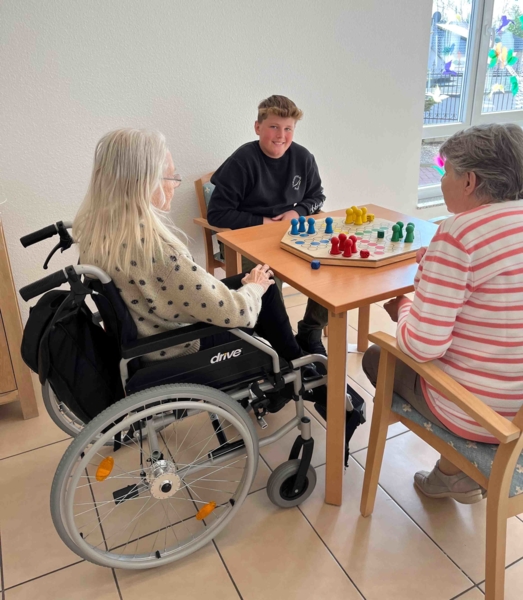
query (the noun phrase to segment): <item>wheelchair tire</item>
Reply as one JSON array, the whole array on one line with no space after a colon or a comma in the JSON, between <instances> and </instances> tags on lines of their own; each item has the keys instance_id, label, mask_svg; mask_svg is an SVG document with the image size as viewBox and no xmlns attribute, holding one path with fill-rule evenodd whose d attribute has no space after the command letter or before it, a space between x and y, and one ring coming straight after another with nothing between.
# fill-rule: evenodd
<instances>
[{"instance_id":1,"label":"wheelchair tire","mask_svg":"<svg viewBox=\"0 0 523 600\"><path fill-rule=\"evenodd\" d=\"M313 466L309 465L305 481L304 488L298 493L294 493L292 486L293 480L298 470L301 460L299 458L294 460L290 460L278 466L269 477L267 485L267 494L272 503L282 508L289 508L297 506L307 499L312 493L316 485L317 478L315 470Z\"/></svg>"},{"instance_id":2,"label":"wheelchair tire","mask_svg":"<svg viewBox=\"0 0 523 600\"><path fill-rule=\"evenodd\" d=\"M212 540L235 515L248 493L256 474L259 456L257 435L252 421L243 408L223 392L202 385L174 384L152 388L134 394L114 404L92 420L72 442L58 466L51 489L51 513L56 530L66 545L81 557L98 565L115 568L142 569L163 565L187 556ZM132 438L123 436L120 449L116 452L106 444L120 432L124 433L134 431ZM98 475L109 455L114 462L107 475ZM157 442L156 451L150 442L152 436ZM157 433L151 436L149 427ZM148 435L141 435L147 429Z\"/></svg>"},{"instance_id":3,"label":"wheelchair tire","mask_svg":"<svg viewBox=\"0 0 523 600\"><path fill-rule=\"evenodd\" d=\"M57 426L65 433L74 438L83 430L84 426L83 421L74 415L74 413L58 399L48 380L42 387L42 394L44 405L50 417Z\"/></svg>"}]
</instances>

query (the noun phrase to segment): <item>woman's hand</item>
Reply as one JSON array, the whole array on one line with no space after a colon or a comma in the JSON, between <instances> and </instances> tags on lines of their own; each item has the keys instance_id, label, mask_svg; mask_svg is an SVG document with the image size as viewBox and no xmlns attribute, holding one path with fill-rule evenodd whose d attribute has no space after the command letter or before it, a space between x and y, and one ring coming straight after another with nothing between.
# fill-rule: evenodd
<instances>
[{"instance_id":1,"label":"woman's hand","mask_svg":"<svg viewBox=\"0 0 523 600\"><path fill-rule=\"evenodd\" d=\"M274 279L270 279L275 276L267 264L263 265L258 265L249 273L242 279L242 284L245 285L251 283L255 283L263 287L265 293L269 286L275 283Z\"/></svg>"},{"instance_id":2,"label":"woman's hand","mask_svg":"<svg viewBox=\"0 0 523 600\"><path fill-rule=\"evenodd\" d=\"M399 310L404 304L412 302L405 296L399 296L385 303L383 307L389 315L392 321L397 322Z\"/></svg>"},{"instance_id":3,"label":"woman's hand","mask_svg":"<svg viewBox=\"0 0 523 600\"><path fill-rule=\"evenodd\" d=\"M419 264L427 251L427 247L422 247L420 248L419 248L416 254L416 262Z\"/></svg>"}]
</instances>

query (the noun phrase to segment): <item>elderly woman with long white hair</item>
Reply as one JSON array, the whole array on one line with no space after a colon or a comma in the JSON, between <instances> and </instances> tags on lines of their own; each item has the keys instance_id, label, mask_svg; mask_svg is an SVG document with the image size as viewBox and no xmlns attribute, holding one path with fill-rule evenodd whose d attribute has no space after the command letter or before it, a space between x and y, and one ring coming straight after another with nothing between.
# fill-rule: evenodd
<instances>
[{"instance_id":1,"label":"elderly woman with long white hair","mask_svg":"<svg viewBox=\"0 0 523 600\"><path fill-rule=\"evenodd\" d=\"M102 268L112 277L137 326L139 338L198 322L203 322L227 328L252 328L270 343L283 359L292 360L304 354L295 339L282 301L274 285L269 265L258 265L249 273L220 281L195 262L182 238L186 239L183 233L166 223L162 215L170 210L175 190L181 181L163 135L157 132L132 129L121 129L106 134L97 145L89 190L73 224L73 236L79 245L81 262L94 264ZM149 359L157 360L194 353L200 349L200 339L149 355ZM225 342L223 335L202 339L202 348Z\"/></svg>"},{"instance_id":2,"label":"elderly woman with long white hair","mask_svg":"<svg viewBox=\"0 0 523 600\"><path fill-rule=\"evenodd\" d=\"M445 160L445 172L440 183L447 209L454 215L442 223L427 250L418 253L419 268L415 280L414 301L402 296L386 303L384 307L397 325L398 346L408 355L418 362L435 360L443 370L497 412L507 418L514 418L523 401L523 130L514 124L495 124L470 128L450 137L440 148L441 157ZM404 364L397 363L394 391L406 400L429 421L468 440L490 443L499 443L486 430ZM484 489L442 456L431 472L421 471L414 476L415 485L425 495L434 498L450 497L461 503L478 503L484 496ZM373 345L364 355L363 367L371 383L376 384L380 349Z\"/></svg>"}]
</instances>

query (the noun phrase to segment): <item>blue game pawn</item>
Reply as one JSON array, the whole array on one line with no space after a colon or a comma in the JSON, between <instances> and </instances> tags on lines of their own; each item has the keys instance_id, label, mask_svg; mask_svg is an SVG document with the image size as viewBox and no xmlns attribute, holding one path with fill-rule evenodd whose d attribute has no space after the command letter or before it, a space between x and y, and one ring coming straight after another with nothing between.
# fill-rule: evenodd
<instances>
[{"instance_id":1,"label":"blue game pawn","mask_svg":"<svg viewBox=\"0 0 523 600\"><path fill-rule=\"evenodd\" d=\"M297 235L299 234L298 225L298 219L294 218L291 221L291 225L292 225L290 234L293 235Z\"/></svg>"},{"instance_id":2,"label":"blue game pawn","mask_svg":"<svg viewBox=\"0 0 523 600\"><path fill-rule=\"evenodd\" d=\"M306 220L304 216L300 216L299 219L299 231L300 233L304 233L306 232L305 221Z\"/></svg>"},{"instance_id":3,"label":"blue game pawn","mask_svg":"<svg viewBox=\"0 0 523 600\"><path fill-rule=\"evenodd\" d=\"M313 235L316 233L315 226L315 219L311 217L311 218L308 219L308 228L307 233Z\"/></svg>"},{"instance_id":4,"label":"blue game pawn","mask_svg":"<svg viewBox=\"0 0 523 600\"><path fill-rule=\"evenodd\" d=\"M325 233L328 234L332 234L333 232L333 225L332 227L333 220L331 217L327 217L325 220L326 226Z\"/></svg>"}]
</instances>

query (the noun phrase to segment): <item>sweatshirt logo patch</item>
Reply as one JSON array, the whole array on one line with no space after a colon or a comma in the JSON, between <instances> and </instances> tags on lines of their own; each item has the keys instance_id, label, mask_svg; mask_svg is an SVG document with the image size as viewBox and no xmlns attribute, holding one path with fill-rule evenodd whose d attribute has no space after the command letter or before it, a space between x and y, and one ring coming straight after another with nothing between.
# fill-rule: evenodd
<instances>
[{"instance_id":1,"label":"sweatshirt logo patch","mask_svg":"<svg viewBox=\"0 0 523 600\"><path fill-rule=\"evenodd\" d=\"M299 190L301 182L301 177L297 175L293 178L292 185L292 186L295 190Z\"/></svg>"}]
</instances>

